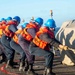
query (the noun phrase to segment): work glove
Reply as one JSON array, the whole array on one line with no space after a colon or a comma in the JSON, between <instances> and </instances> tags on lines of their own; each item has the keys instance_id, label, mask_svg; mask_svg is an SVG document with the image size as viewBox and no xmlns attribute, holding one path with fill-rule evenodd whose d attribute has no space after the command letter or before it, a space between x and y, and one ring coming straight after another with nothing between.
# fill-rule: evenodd
<instances>
[{"instance_id":1,"label":"work glove","mask_svg":"<svg viewBox=\"0 0 75 75\"><path fill-rule=\"evenodd\" d=\"M68 50L68 46L64 46L64 50Z\"/></svg>"},{"instance_id":2,"label":"work glove","mask_svg":"<svg viewBox=\"0 0 75 75\"><path fill-rule=\"evenodd\" d=\"M59 48L62 50L68 50L68 46L63 45L59 45Z\"/></svg>"}]
</instances>

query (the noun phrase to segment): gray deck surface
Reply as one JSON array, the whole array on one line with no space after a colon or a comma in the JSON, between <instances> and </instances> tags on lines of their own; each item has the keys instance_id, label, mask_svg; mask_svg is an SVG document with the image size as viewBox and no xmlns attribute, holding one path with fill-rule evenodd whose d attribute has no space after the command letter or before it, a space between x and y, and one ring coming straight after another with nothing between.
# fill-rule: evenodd
<instances>
[{"instance_id":1,"label":"gray deck surface","mask_svg":"<svg viewBox=\"0 0 75 75\"><path fill-rule=\"evenodd\" d=\"M58 75L75 75L75 66L70 66L62 65L60 61L60 56L56 56L54 57L53 66L53 72L57 73L55 74ZM18 68L13 69L9 68L7 70L4 66L4 62L3 64L0 64L0 75L26 75L25 72L20 72L19 73ZM39 74L37 75L43 75L44 66L45 62L43 57L36 57L34 65L35 72ZM16 55L15 58L15 60L18 60L19 56L20 55ZM8 70L9 73L7 73Z\"/></svg>"}]
</instances>

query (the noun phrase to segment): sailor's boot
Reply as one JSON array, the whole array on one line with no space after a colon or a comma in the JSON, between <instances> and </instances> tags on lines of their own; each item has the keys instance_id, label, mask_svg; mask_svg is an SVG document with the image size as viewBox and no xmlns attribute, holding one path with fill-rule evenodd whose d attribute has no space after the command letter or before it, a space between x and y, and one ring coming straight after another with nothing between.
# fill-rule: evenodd
<instances>
[{"instance_id":1,"label":"sailor's boot","mask_svg":"<svg viewBox=\"0 0 75 75\"><path fill-rule=\"evenodd\" d=\"M52 72L52 68L48 68L46 67L44 71L43 75L56 75L56 74Z\"/></svg>"},{"instance_id":2,"label":"sailor's boot","mask_svg":"<svg viewBox=\"0 0 75 75\"><path fill-rule=\"evenodd\" d=\"M27 72L27 75L37 75L37 73L35 73L33 68L33 64L29 64L29 68Z\"/></svg>"},{"instance_id":3,"label":"sailor's boot","mask_svg":"<svg viewBox=\"0 0 75 75\"><path fill-rule=\"evenodd\" d=\"M7 60L6 67L7 68L16 68L15 65L15 63L11 60Z\"/></svg>"},{"instance_id":4,"label":"sailor's boot","mask_svg":"<svg viewBox=\"0 0 75 75\"><path fill-rule=\"evenodd\" d=\"M3 52L1 56L2 57L0 61L0 64L4 62L6 62L7 59L6 58L5 54Z\"/></svg>"},{"instance_id":5,"label":"sailor's boot","mask_svg":"<svg viewBox=\"0 0 75 75\"><path fill-rule=\"evenodd\" d=\"M25 61L21 61L20 63L19 70L20 71L25 71Z\"/></svg>"},{"instance_id":6,"label":"sailor's boot","mask_svg":"<svg viewBox=\"0 0 75 75\"><path fill-rule=\"evenodd\" d=\"M26 59L25 64L25 71L28 71L29 67L28 61Z\"/></svg>"}]
</instances>

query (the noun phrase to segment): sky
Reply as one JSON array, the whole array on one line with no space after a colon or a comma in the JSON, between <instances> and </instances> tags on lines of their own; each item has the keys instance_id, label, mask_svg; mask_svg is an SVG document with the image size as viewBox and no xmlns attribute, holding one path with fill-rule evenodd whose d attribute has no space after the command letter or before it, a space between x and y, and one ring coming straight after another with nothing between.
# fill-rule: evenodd
<instances>
[{"instance_id":1,"label":"sky","mask_svg":"<svg viewBox=\"0 0 75 75\"><path fill-rule=\"evenodd\" d=\"M66 21L75 19L75 0L0 0L0 18L4 18L2 17L6 18L10 16L12 17L16 16L20 16L23 21L24 18L25 22L29 22L32 16L35 18L40 17L44 19L44 24L50 17L50 10L53 10L53 19L55 20L57 27L61 27L62 23Z\"/></svg>"}]
</instances>

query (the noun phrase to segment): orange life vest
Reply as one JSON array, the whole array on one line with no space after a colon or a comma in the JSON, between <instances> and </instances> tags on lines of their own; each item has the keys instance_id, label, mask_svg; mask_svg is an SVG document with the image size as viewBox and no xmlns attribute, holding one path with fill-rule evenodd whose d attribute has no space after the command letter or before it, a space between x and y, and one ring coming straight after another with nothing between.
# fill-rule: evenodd
<instances>
[{"instance_id":1,"label":"orange life vest","mask_svg":"<svg viewBox=\"0 0 75 75\"><path fill-rule=\"evenodd\" d=\"M35 28L37 32L38 30L39 29L37 25L33 23L29 23L23 30L21 34L27 41L31 41L33 39L31 35L27 32L27 29L31 28Z\"/></svg>"},{"instance_id":2,"label":"orange life vest","mask_svg":"<svg viewBox=\"0 0 75 75\"><path fill-rule=\"evenodd\" d=\"M0 30L0 38L1 38L3 33L1 28Z\"/></svg>"},{"instance_id":3,"label":"orange life vest","mask_svg":"<svg viewBox=\"0 0 75 75\"><path fill-rule=\"evenodd\" d=\"M2 28L0 30L0 39L2 37L3 31L2 33ZM2 26L0 23L0 27L2 27Z\"/></svg>"},{"instance_id":4,"label":"orange life vest","mask_svg":"<svg viewBox=\"0 0 75 75\"><path fill-rule=\"evenodd\" d=\"M0 25L5 24L7 23L5 21L1 21L3 22L0 22Z\"/></svg>"},{"instance_id":5,"label":"orange life vest","mask_svg":"<svg viewBox=\"0 0 75 75\"><path fill-rule=\"evenodd\" d=\"M11 20L5 24L9 25L13 24L11 25L17 25L17 22L16 22L12 20Z\"/></svg>"},{"instance_id":6,"label":"orange life vest","mask_svg":"<svg viewBox=\"0 0 75 75\"><path fill-rule=\"evenodd\" d=\"M18 39L17 34L19 34L23 31L18 29L15 33L13 37L14 43L15 41L18 45Z\"/></svg>"},{"instance_id":7,"label":"orange life vest","mask_svg":"<svg viewBox=\"0 0 75 75\"><path fill-rule=\"evenodd\" d=\"M0 23L0 39L2 37L4 28L1 27L6 25L6 23L7 22L3 21L1 22Z\"/></svg>"},{"instance_id":8,"label":"orange life vest","mask_svg":"<svg viewBox=\"0 0 75 75\"><path fill-rule=\"evenodd\" d=\"M3 32L5 35L12 38L14 34L13 32L8 29L10 25L17 25L17 23L12 20L10 20L10 21L6 23L6 27Z\"/></svg>"},{"instance_id":9,"label":"orange life vest","mask_svg":"<svg viewBox=\"0 0 75 75\"><path fill-rule=\"evenodd\" d=\"M44 33L48 33L51 38L54 38L54 33L46 28L47 27L41 27L40 29L36 34L35 38L33 39L33 43L39 47L40 48L45 49L47 47L48 43L45 41L40 39L39 36Z\"/></svg>"},{"instance_id":10,"label":"orange life vest","mask_svg":"<svg viewBox=\"0 0 75 75\"><path fill-rule=\"evenodd\" d=\"M13 37L13 34L15 34L8 29L10 25L7 25L4 31L3 32L6 36L11 37Z\"/></svg>"}]
</instances>

